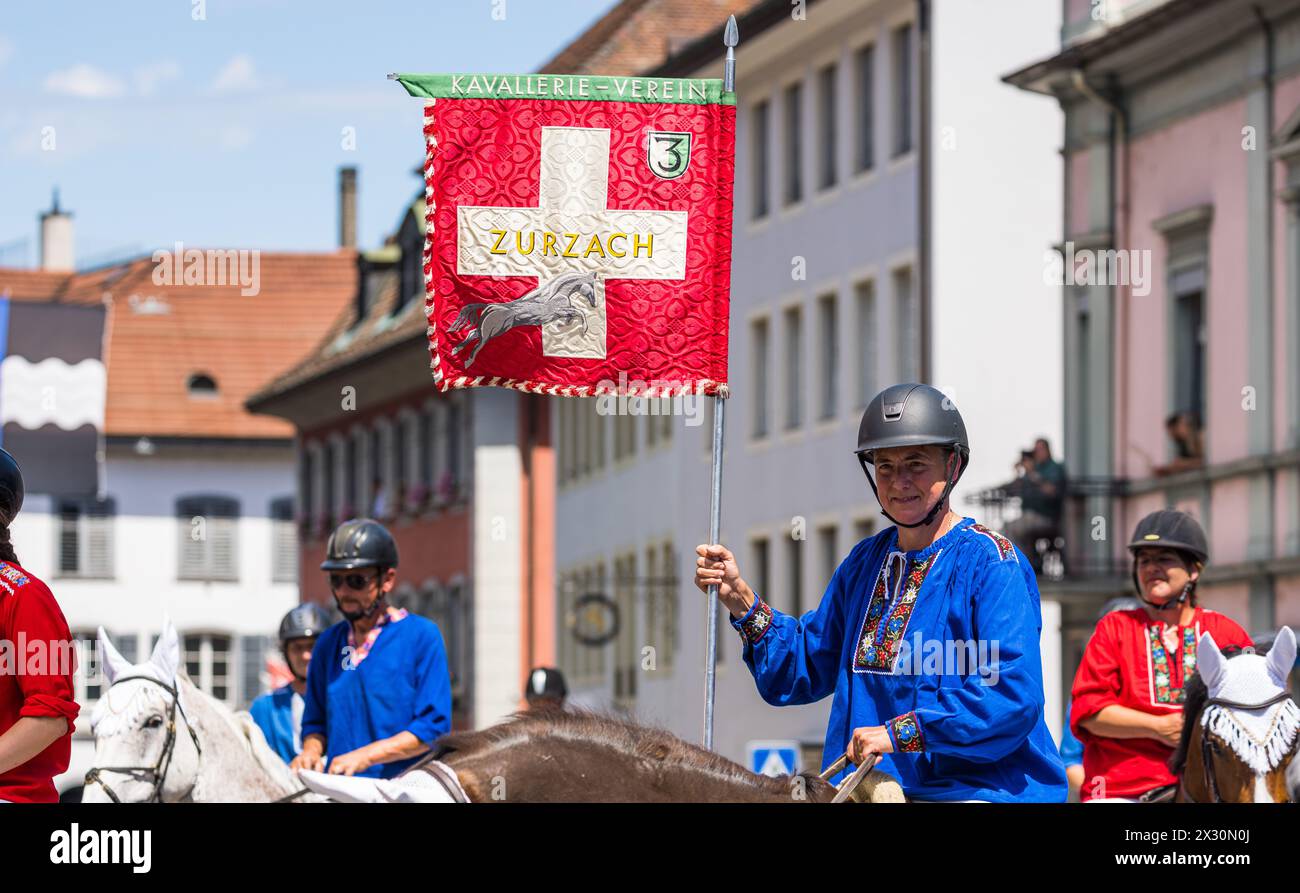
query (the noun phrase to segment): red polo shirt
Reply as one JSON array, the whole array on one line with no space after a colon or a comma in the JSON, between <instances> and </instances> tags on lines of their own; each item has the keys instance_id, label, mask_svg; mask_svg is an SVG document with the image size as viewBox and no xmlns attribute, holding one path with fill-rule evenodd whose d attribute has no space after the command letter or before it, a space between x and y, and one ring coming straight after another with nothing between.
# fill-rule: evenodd
<instances>
[{"instance_id":1,"label":"red polo shirt","mask_svg":"<svg viewBox=\"0 0 1300 893\"><path fill-rule=\"evenodd\" d=\"M1182 711L1184 680L1194 671L1197 643L1202 632L1209 632L1219 647L1253 645L1251 639L1239 625L1226 616L1197 607L1191 625L1177 627L1177 647L1171 652L1163 640L1163 622L1152 620L1143 608L1109 613L1100 620L1084 654L1073 684L1070 727L1084 747L1084 781L1079 795L1083 801L1108 797L1135 797L1150 790L1178 782L1166 765L1174 749L1152 738L1113 738L1094 735L1083 729L1080 722L1113 703L1157 716Z\"/></svg>"},{"instance_id":2,"label":"red polo shirt","mask_svg":"<svg viewBox=\"0 0 1300 893\"><path fill-rule=\"evenodd\" d=\"M67 733L25 763L0 774L0 800L15 802L57 802L58 796L52 779L69 766L72 731L79 708L74 699L73 674L75 667L70 630L62 612L47 586L15 563L0 561L0 736L7 732L21 717L59 717L67 720Z\"/></svg>"}]
</instances>

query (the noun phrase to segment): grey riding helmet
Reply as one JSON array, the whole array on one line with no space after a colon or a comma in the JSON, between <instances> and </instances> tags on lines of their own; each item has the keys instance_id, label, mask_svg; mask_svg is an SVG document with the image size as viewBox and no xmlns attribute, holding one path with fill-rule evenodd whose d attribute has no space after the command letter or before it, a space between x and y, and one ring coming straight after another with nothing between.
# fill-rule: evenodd
<instances>
[{"instance_id":1,"label":"grey riding helmet","mask_svg":"<svg viewBox=\"0 0 1300 893\"><path fill-rule=\"evenodd\" d=\"M902 524L881 508L886 517L898 527L920 527L931 523L969 463L969 442L963 419L953 402L935 387L919 383L908 383L890 386L875 396L864 412L861 420L855 453L878 501L880 497L869 468L873 464L875 450L899 447L933 445L947 448L959 457L959 466L955 477L946 482L944 493L923 521L913 524Z\"/></svg>"},{"instance_id":2,"label":"grey riding helmet","mask_svg":"<svg viewBox=\"0 0 1300 893\"><path fill-rule=\"evenodd\" d=\"M328 612L316 603L304 603L296 606L283 616L279 629L279 640L282 647L292 639L315 638L332 625Z\"/></svg>"},{"instance_id":3,"label":"grey riding helmet","mask_svg":"<svg viewBox=\"0 0 1300 893\"><path fill-rule=\"evenodd\" d=\"M326 548L327 556L320 566L323 571L342 571L373 567L384 568L394 568L398 566L398 553L396 543L389 531L381 524L371 519L351 519L340 524L330 535Z\"/></svg>"}]
</instances>

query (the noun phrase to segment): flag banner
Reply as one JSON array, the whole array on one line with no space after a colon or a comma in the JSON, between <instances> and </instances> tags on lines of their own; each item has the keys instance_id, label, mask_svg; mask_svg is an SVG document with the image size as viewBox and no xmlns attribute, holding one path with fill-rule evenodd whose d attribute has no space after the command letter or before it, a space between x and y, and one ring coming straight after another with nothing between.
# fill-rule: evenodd
<instances>
[{"instance_id":1,"label":"flag banner","mask_svg":"<svg viewBox=\"0 0 1300 893\"><path fill-rule=\"evenodd\" d=\"M716 80L558 75L395 75L411 95L425 99L426 304L433 376L440 389L493 385L564 396L726 394L734 151L734 97Z\"/></svg>"},{"instance_id":2,"label":"flag banner","mask_svg":"<svg viewBox=\"0 0 1300 893\"><path fill-rule=\"evenodd\" d=\"M41 302L11 301L0 297L0 442L15 458L22 469L27 493L88 496L98 490L100 438L104 427L107 373L102 358L106 316L105 307Z\"/></svg>"}]
</instances>

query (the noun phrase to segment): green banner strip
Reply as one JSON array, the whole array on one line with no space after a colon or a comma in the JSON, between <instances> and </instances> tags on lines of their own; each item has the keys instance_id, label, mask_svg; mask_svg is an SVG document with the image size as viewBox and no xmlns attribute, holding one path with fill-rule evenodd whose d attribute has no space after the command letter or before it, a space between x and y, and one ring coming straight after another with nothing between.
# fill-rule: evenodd
<instances>
[{"instance_id":1,"label":"green banner strip","mask_svg":"<svg viewBox=\"0 0 1300 893\"><path fill-rule=\"evenodd\" d=\"M501 74L396 74L395 79L405 87L410 95L422 98L469 98L610 101L646 103L713 104L735 105L734 93L724 93L720 79L694 79L535 74L527 75Z\"/></svg>"}]
</instances>

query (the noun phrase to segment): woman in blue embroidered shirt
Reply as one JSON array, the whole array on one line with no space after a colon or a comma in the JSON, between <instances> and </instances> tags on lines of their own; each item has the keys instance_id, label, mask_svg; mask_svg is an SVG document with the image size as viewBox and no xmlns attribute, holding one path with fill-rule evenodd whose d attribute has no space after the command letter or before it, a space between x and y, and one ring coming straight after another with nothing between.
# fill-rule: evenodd
<instances>
[{"instance_id":1,"label":"woman in blue embroidered shirt","mask_svg":"<svg viewBox=\"0 0 1300 893\"><path fill-rule=\"evenodd\" d=\"M879 768L897 777L910 800L1065 801L1066 774L1045 721L1039 637L1041 626L1038 588L1027 558L1005 537L949 510L948 498L969 460L969 446L962 417L949 399L928 385L903 383L877 394L863 415L856 453L885 516L895 525L857 544L834 573L818 608L798 618L773 610L741 577L734 555L721 545L699 545L695 582L703 590L714 583L744 641L744 658L765 701L776 706L809 703L833 694L823 757L826 766L845 753L857 764L872 754L880 756Z\"/></svg>"}]
</instances>

